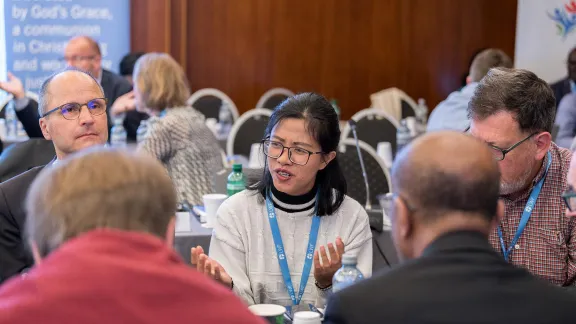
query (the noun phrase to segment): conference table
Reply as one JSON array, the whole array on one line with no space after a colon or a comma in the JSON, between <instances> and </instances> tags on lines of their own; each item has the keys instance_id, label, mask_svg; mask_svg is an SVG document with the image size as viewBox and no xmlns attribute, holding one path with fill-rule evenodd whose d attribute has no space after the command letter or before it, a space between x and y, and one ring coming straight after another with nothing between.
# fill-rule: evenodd
<instances>
[{"instance_id":1,"label":"conference table","mask_svg":"<svg viewBox=\"0 0 576 324\"><path fill-rule=\"evenodd\" d=\"M201 246L207 255L209 252L210 242L212 234L212 228L207 228L201 224L197 216L192 213L186 212L178 212L177 219L174 247L177 252L187 264L190 264L191 256L190 252L192 247ZM386 230L382 231L372 229L373 241L373 272L381 270L397 264L399 260L393 244L390 232Z\"/></svg>"},{"instance_id":2,"label":"conference table","mask_svg":"<svg viewBox=\"0 0 576 324\"><path fill-rule=\"evenodd\" d=\"M201 246L204 250L206 254L208 254L212 232L212 228L206 228L193 213L185 212L177 212L177 220L174 247L177 252L184 260L189 265L191 260L191 255L190 251L192 247Z\"/></svg>"}]
</instances>

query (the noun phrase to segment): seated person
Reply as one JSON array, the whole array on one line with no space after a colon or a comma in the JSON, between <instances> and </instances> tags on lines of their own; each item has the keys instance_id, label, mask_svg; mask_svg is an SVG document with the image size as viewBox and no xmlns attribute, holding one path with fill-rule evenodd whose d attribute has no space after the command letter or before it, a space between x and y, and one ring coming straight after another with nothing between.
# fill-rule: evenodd
<instances>
[{"instance_id":1,"label":"seated person","mask_svg":"<svg viewBox=\"0 0 576 324\"><path fill-rule=\"evenodd\" d=\"M576 133L576 94L572 93L567 93L560 102L557 111L555 119L555 124L559 127L557 137L556 135L555 143L560 147L566 148L570 149L574 140Z\"/></svg>"},{"instance_id":2,"label":"seated person","mask_svg":"<svg viewBox=\"0 0 576 324\"><path fill-rule=\"evenodd\" d=\"M331 105L324 97L313 93L304 93L289 98L274 110L266 130L263 145L264 152L267 156L262 179L255 185L227 199L218 210L208 258L199 247L192 250L192 262L198 269L229 287L248 304L271 303L291 307L295 310L308 310L309 303L322 308L331 289L333 275L341 266L343 252L357 255L358 267L367 278L372 274L372 237L367 213L358 202L346 196L346 182L339 165L337 156L340 134L338 117ZM279 257L276 248L279 244L283 246ZM290 277L291 281L284 282L284 277ZM294 296L287 292L293 288Z\"/></svg>"},{"instance_id":3,"label":"seated person","mask_svg":"<svg viewBox=\"0 0 576 324\"><path fill-rule=\"evenodd\" d=\"M555 82L550 85L556 100L556 104L557 110L562 99L568 94L576 92L576 47L572 48L568 55L566 63L567 71L567 76L562 79Z\"/></svg>"},{"instance_id":4,"label":"seated person","mask_svg":"<svg viewBox=\"0 0 576 324\"><path fill-rule=\"evenodd\" d=\"M176 196L172 183L161 164L155 158L104 148L92 148L42 171L32 185L25 204L30 216L26 224L28 238L36 264L25 276L14 277L0 288L0 324L29 323L61 324L92 323L122 324L133 323L169 323L173 324L206 323L261 323L232 292L223 286L211 281L185 264L172 248L175 228Z\"/></svg>"},{"instance_id":5,"label":"seated person","mask_svg":"<svg viewBox=\"0 0 576 324\"><path fill-rule=\"evenodd\" d=\"M388 212L392 221L392 238L400 256L406 261L392 270L356 284L333 295L329 301L324 322L328 324L417 323L488 323L501 324L518 323L529 324L544 323L565 324L574 323L573 311L576 297L572 292L535 277L526 270L512 265L493 249L488 239L490 232L504 212L504 204L498 200L500 180L499 167L486 143L457 132L438 132L426 135L416 140L398 156L393 165L392 176L395 197Z\"/></svg>"},{"instance_id":6,"label":"seated person","mask_svg":"<svg viewBox=\"0 0 576 324\"><path fill-rule=\"evenodd\" d=\"M479 82L487 73L490 68L497 67L512 67L512 60L502 51L498 49L486 49L478 54L472 62L467 80L468 84L463 88L458 91L451 93L448 98L440 103L431 113L428 122L427 131L450 130L464 131L470 124L467 113L468 104Z\"/></svg>"},{"instance_id":7,"label":"seated person","mask_svg":"<svg viewBox=\"0 0 576 324\"><path fill-rule=\"evenodd\" d=\"M190 96L190 92L184 71L174 59L167 54L159 53L150 53L141 57L137 62L134 73L134 91L137 109L150 115L147 137L139 145L139 149L143 150L154 156L164 164L176 186L179 202L194 205L202 204L202 196L213 192L212 187L212 179L215 173L223 168L221 149L217 140L212 132L205 124L204 116L186 103Z\"/></svg>"},{"instance_id":8,"label":"seated person","mask_svg":"<svg viewBox=\"0 0 576 324\"><path fill-rule=\"evenodd\" d=\"M67 44L64 51L64 55L67 65L89 73L99 82L104 90L105 96L108 100L108 124L109 130L112 125L109 112L114 106L116 100L124 96L122 95L131 96L131 86L128 81L112 72L102 68L102 56L99 44L92 38L85 36L79 36L71 39ZM39 117L38 112L38 103L26 97L24 88L21 80L9 73L7 82L0 82L0 89L10 93L15 96L15 107L17 115L29 137L42 137L42 133L38 122ZM124 123L129 141L136 141L136 131L139 124L139 119L137 124L133 125Z\"/></svg>"}]
</instances>

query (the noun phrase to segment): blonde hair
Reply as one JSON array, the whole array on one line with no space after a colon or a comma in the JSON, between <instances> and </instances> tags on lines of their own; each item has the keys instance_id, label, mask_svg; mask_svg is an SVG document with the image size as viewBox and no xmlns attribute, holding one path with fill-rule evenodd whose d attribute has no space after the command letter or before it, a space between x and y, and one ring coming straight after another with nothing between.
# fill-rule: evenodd
<instances>
[{"instance_id":1,"label":"blonde hair","mask_svg":"<svg viewBox=\"0 0 576 324\"><path fill-rule=\"evenodd\" d=\"M84 150L55 165L46 167L32 184L25 203L28 216L26 224L26 236L37 244L42 254L47 254L68 240L92 230L105 228L148 233L164 239L170 220L175 216L177 203L175 190L172 182L165 169L157 159L140 153L120 151L116 149L99 147Z\"/></svg>"},{"instance_id":2,"label":"blonde hair","mask_svg":"<svg viewBox=\"0 0 576 324\"><path fill-rule=\"evenodd\" d=\"M152 110L161 111L167 108L182 107L186 106L186 102L190 96L190 91L188 81L184 72L180 65L168 54L164 53L148 53L138 59L135 66L133 76L134 81L141 93L144 106Z\"/></svg>"},{"instance_id":3,"label":"blonde hair","mask_svg":"<svg viewBox=\"0 0 576 324\"><path fill-rule=\"evenodd\" d=\"M513 63L509 56L500 49L491 48L483 51L476 55L471 65L469 74L472 82L479 82L488 72L492 68L500 67L511 68L513 67Z\"/></svg>"}]
</instances>

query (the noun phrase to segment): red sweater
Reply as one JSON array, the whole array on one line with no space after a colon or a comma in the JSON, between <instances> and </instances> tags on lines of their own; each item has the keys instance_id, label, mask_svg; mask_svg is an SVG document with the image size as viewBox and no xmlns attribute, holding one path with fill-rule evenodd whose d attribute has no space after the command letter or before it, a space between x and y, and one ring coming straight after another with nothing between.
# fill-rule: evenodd
<instances>
[{"instance_id":1,"label":"red sweater","mask_svg":"<svg viewBox=\"0 0 576 324\"><path fill-rule=\"evenodd\" d=\"M24 277L15 277L0 287L0 324L39 324L102 324L140 324L245 323L261 323L232 292L184 264L172 249L159 239L147 234L109 230L96 230L67 242L47 257L42 264L34 268Z\"/></svg>"}]
</instances>

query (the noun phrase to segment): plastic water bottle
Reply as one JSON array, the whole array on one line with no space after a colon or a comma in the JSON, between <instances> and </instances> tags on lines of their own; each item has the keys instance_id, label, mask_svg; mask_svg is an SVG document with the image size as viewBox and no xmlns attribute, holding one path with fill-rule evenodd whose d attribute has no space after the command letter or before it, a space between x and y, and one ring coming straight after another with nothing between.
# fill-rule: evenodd
<instances>
[{"instance_id":1,"label":"plastic water bottle","mask_svg":"<svg viewBox=\"0 0 576 324\"><path fill-rule=\"evenodd\" d=\"M123 125L123 118L119 117L115 117L113 121L113 126L111 129L111 137L110 144L115 147L125 147L127 142L127 134L125 129Z\"/></svg>"},{"instance_id":2,"label":"plastic water bottle","mask_svg":"<svg viewBox=\"0 0 576 324\"><path fill-rule=\"evenodd\" d=\"M355 255L345 253L342 258L342 267L334 274L333 279L333 285L332 289L334 293L335 293L365 278L357 267L357 256Z\"/></svg>"},{"instance_id":3,"label":"plastic water bottle","mask_svg":"<svg viewBox=\"0 0 576 324\"><path fill-rule=\"evenodd\" d=\"M417 119L418 125L418 132L419 134L423 134L426 130L427 120L429 111L426 103L425 99L421 98L419 99L418 100L418 109L416 117Z\"/></svg>"},{"instance_id":4,"label":"plastic water bottle","mask_svg":"<svg viewBox=\"0 0 576 324\"><path fill-rule=\"evenodd\" d=\"M18 122L13 101L11 101L6 107L5 117L6 133L7 137L17 137Z\"/></svg>"},{"instance_id":5,"label":"plastic water bottle","mask_svg":"<svg viewBox=\"0 0 576 324\"><path fill-rule=\"evenodd\" d=\"M341 112L340 107L339 108L337 100L333 98L330 102L335 111L338 116L339 121L340 120L340 116Z\"/></svg>"},{"instance_id":6,"label":"plastic water bottle","mask_svg":"<svg viewBox=\"0 0 576 324\"><path fill-rule=\"evenodd\" d=\"M233 171L229 174L227 184L227 193L229 197L235 194L244 190L246 186L245 177L242 171L242 164L233 164Z\"/></svg>"},{"instance_id":7,"label":"plastic water bottle","mask_svg":"<svg viewBox=\"0 0 576 324\"><path fill-rule=\"evenodd\" d=\"M228 135L232 126L233 122L233 120L229 105L227 101L223 99L219 112L219 118L218 116L219 122L219 138L226 138Z\"/></svg>"},{"instance_id":8,"label":"plastic water bottle","mask_svg":"<svg viewBox=\"0 0 576 324\"><path fill-rule=\"evenodd\" d=\"M396 153L400 152L403 148L409 144L412 139L412 136L409 128L408 128L406 120L402 120L400 124L400 126L397 130L397 148Z\"/></svg>"},{"instance_id":9,"label":"plastic water bottle","mask_svg":"<svg viewBox=\"0 0 576 324\"><path fill-rule=\"evenodd\" d=\"M137 143L139 143L143 141L146 137L148 132L148 120L142 120L140 123L139 127L137 129Z\"/></svg>"}]
</instances>

